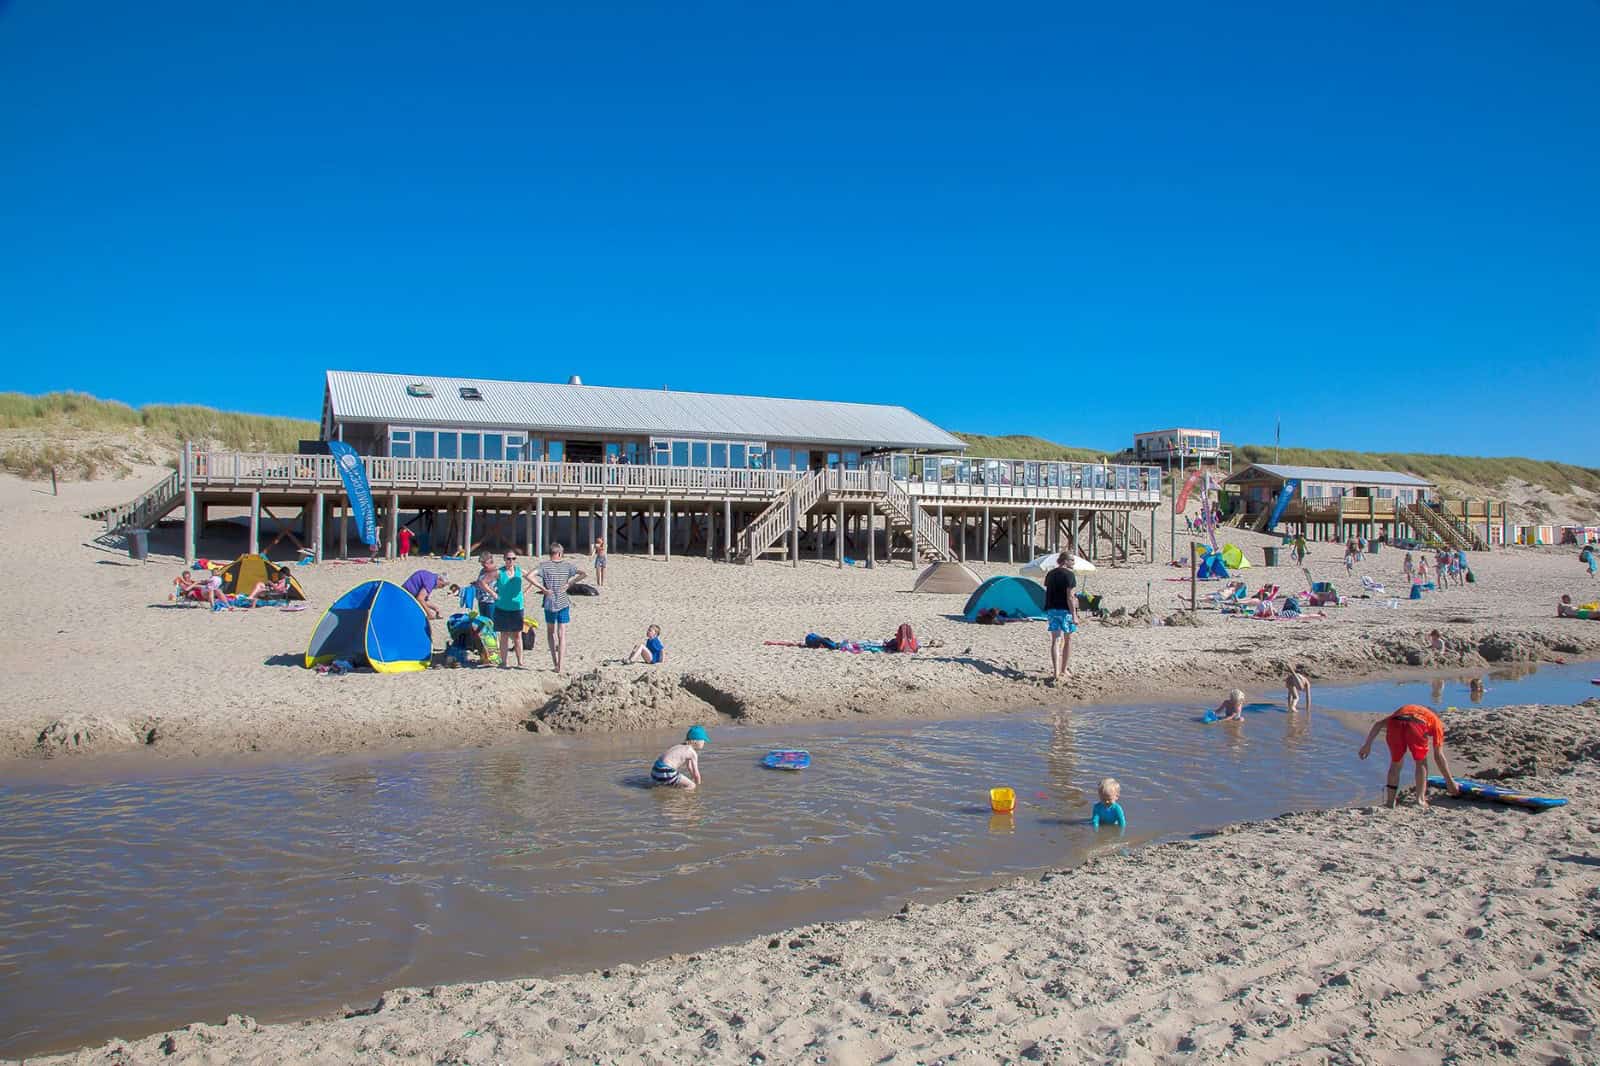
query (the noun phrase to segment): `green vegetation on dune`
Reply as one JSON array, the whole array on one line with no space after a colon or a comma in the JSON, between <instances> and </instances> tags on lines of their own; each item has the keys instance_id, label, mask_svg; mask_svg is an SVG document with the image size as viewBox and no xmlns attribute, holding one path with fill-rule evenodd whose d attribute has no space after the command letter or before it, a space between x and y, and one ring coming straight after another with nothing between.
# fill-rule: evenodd
<instances>
[{"instance_id":1,"label":"green vegetation on dune","mask_svg":"<svg viewBox=\"0 0 1600 1066\"><path fill-rule=\"evenodd\" d=\"M1497 489L1511 479L1521 480L1559 494L1567 494L1576 489L1600 493L1600 470L1557 462L1517 457L1478 457L1415 453L1379 453L1291 448L1275 449L1269 446L1241 445L1233 447L1235 468L1250 462L1395 471L1414 474L1443 485L1477 486L1489 490Z\"/></svg>"},{"instance_id":2,"label":"green vegetation on dune","mask_svg":"<svg viewBox=\"0 0 1600 1066\"><path fill-rule=\"evenodd\" d=\"M127 473L129 462L161 462L187 440L229 450L277 452L295 452L299 440L318 436L317 424L306 420L225 412L201 406L160 404L139 408L70 391L35 396L0 392L0 430L37 431L40 438L12 441L0 455L0 468L24 478L47 478L52 469L67 478L91 478L107 473ZM102 438L121 435L130 438L124 448Z\"/></svg>"},{"instance_id":3,"label":"green vegetation on dune","mask_svg":"<svg viewBox=\"0 0 1600 1066\"><path fill-rule=\"evenodd\" d=\"M1083 462L1099 461L1111 455L1109 451L1063 445L1031 435L1007 435L995 436L958 432L953 434L969 444L969 453L975 457L1014 459L1026 459Z\"/></svg>"}]
</instances>

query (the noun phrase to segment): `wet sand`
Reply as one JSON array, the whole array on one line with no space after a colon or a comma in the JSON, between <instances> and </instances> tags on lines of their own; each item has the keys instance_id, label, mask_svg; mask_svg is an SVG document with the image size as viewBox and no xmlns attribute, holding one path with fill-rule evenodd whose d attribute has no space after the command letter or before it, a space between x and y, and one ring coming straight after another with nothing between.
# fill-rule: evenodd
<instances>
[{"instance_id":1,"label":"wet sand","mask_svg":"<svg viewBox=\"0 0 1600 1066\"><path fill-rule=\"evenodd\" d=\"M398 989L317 1021L265 1027L241 1015L37 1062L682 1062L926 1063L947 1056L1008 1061L1592 1062L1600 999L1600 827L1591 815L1600 794L1600 700L1585 705L1462 710L1452 717L1450 741L1458 767L1572 799L1569 807L1542 813L1440 798L1432 811L1359 807L1288 815L1199 839L1103 853L1075 870L1025 878L928 906L913 904L884 919L813 925L723 948L569 977ZM1382 764L1364 767L1380 783Z\"/></svg>"},{"instance_id":2,"label":"wet sand","mask_svg":"<svg viewBox=\"0 0 1600 1066\"><path fill-rule=\"evenodd\" d=\"M34 485L0 477L0 540L10 548L0 638L9 698L0 709L0 758L106 754L193 758L257 752L297 754L493 743L525 729L577 732L875 717L952 717L1012 708L1274 684L1289 663L1304 662L1318 680L1356 678L1401 667L1464 667L1600 654L1600 624L1553 617L1559 594L1600 595L1570 552L1514 549L1474 556L1480 583L1390 608L1368 598L1304 622L1256 622L1200 611L1193 625L1088 622L1074 642L1074 676L1061 688L1048 685L1042 622L983 628L957 619L964 597L910 594L916 569L906 564L839 570L826 561L741 567L676 556L671 562L614 554L604 595L576 601L567 675L554 675L542 648L527 654L527 670L431 670L420 674L320 677L299 665L319 610L350 585L375 575L401 582L419 562L365 566L330 562L296 571L311 600L311 610L221 613L165 602L179 568L177 529L156 530L148 564L94 543L99 527L80 513L94 504L127 499L154 480L154 470L124 481L65 484L59 498ZM1148 597L1155 616L1189 620L1178 608L1189 587L1170 566L1107 567L1086 580L1113 608L1142 609ZM919 656L855 655L766 646L766 640L799 641L810 630L839 638L884 639L909 620L927 646ZM669 659L657 668L619 663L652 621L663 626ZM1333 546L1315 546L1312 573L1354 591ZM244 549L244 529L213 524L206 552L228 558ZM1381 580L1395 582L1403 555L1387 550L1362 567ZM1246 570L1251 583L1305 584L1297 568ZM434 561L456 581L472 577L474 564ZM1425 633L1436 626L1447 635L1442 655L1424 649ZM1256 555L1267 539L1236 531L1229 536ZM973 567L983 574L1015 572L998 563Z\"/></svg>"}]
</instances>

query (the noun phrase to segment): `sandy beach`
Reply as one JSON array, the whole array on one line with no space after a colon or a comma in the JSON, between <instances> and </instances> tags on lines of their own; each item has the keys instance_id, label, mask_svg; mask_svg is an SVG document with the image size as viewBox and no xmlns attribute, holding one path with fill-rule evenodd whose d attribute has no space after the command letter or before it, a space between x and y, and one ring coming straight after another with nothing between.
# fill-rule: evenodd
<instances>
[{"instance_id":1,"label":"sandy beach","mask_svg":"<svg viewBox=\"0 0 1600 1066\"><path fill-rule=\"evenodd\" d=\"M322 1019L265 1027L242 1015L32 1063L239 1062L818 1062L829 1063L1169 1061L1578 1063L1600 1061L1592 1040L1600 1004L1600 937L1594 907L1600 895L1600 829L1590 807L1600 796L1600 699L1577 706L1465 710L1452 717L1450 741L1460 769L1571 797L1572 806L1542 813L1440 798L1434 809L1361 807L1289 815L1195 839L1136 849L1111 848L1077 869L1012 882L878 918L794 929L716 950L563 978L398 989Z\"/></svg>"},{"instance_id":2,"label":"sandy beach","mask_svg":"<svg viewBox=\"0 0 1600 1066\"><path fill-rule=\"evenodd\" d=\"M1598 595L1569 549L1483 552L1472 560L1479 583L1388 608L1384 598L1359 599L1302 622L1264 622L1181 611L1190 589L1181 569L1147 564L1102 568L1085 581L1112 608L1180 623L1153 627L1143 616L1088 622L1074 644L1073 677L1058 688L1049 684L1043 623L983 627L958 619L965 597L910 594L916 570L907 564L839 569L827 561L736 566L696 558L652 559L614 554L604 595L576 599L566 674L555 676L543 646L526 656L526 670L430 670L419 674L322 677L302 667L304 648L324 605L356 582L376 575L398 582L429 561L296 567L311 608L294 614L272 609L218 613L166 601L173 577L182 569L175 527L155 531L148 563L95 542L99 526L81 515L96 504L129 498L158 472L146 469L126 480L63 484L59 498L37 484L0 478L0 537L9 548L0 652L8 665L8 700L0 712L0 758L131 753L159 757L335 752L401 746L432 748L488 742L520 730L609 731L706 721L721 725L874 716L946 716L1025 706L1075 704L1145 693L1208 691L1276 684L1290 663L1303 663L1322 681L1411 667L1472 667L1600 654L1600 624L1554 617L1559 594ZM918 656L862 655L767 646L815 632L837 638L886 639L902 621L911 623L926 647ZM660 667L625 666L620 662L651 622L662 626L669 657ZM1359 593L1333 545L1316 545L1309 563L1313 576ZM246 547L243 526L214 524L204 546L211 556L229 559ZM1366 559L1361 570L1397 590L1402 553L1386 551ZM1305 586L1299 568L1258 566L1244 573L1252 585ZM457 582L476 576L475 563L431 561ZM1277 540L1235 530L1229 536L1260 561L1259 545ZM1446 635L1443 654L1424 647L1432 627ZM982 575L1016 572L1016 566L971 564ZM435 622L436 648L444 646L444 625Z\"/></svg>"}]
</instances>

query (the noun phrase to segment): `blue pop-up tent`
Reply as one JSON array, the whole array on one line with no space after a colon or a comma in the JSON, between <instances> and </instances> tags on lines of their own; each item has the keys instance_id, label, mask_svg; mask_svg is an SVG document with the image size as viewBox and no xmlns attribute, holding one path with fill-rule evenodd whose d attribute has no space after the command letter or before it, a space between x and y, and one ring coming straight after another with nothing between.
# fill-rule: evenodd
<instances>
[{"instance_id":1,"label":"blue pop-up tent","mask_svg":"<svg viewBox=\"0 0 1600 1066\"><path fill-rule=\"evenodd\" d=\"M988 608L996 608L1001 615L1010 618L1041 618L1045 616L1043 586L1033 580L1012 576L997 576L984 581L970 596L963 610L965 621L976 621L979 612Z\"/></svg>"},{"instance_id":2,"label":"blue pop-up tent","mask_svg":"<svg viewBox=\"0 0 1600 1066\"><path fill-rule=\"evenodd\" d=\"M432 659L433 642L428 620L420 604L400 586L384 580L369 580L357 585L335 600L323 615L313 633L304 659L307 668L341 659L385 673L427 669Z\"/></svg>"}]
</instances>

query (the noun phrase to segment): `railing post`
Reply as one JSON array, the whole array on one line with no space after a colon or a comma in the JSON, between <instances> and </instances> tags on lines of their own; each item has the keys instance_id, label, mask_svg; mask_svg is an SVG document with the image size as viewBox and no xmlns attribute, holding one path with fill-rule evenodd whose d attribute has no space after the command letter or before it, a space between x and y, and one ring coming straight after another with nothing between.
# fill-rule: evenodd
<instances>
[{"instance_id":1,"label":"railing post","mask_svg":"<svg viewBox=\"0 0 1600 1066\"><path fill-rule=\"evenodd\" d=\"M182 458L183 469L182 474L185 498L184 542L185 566L193 566L197 556L198 524L196 520L196 500L193 482L193 443L185 440Z\"/></svg>"}]
</instances>

